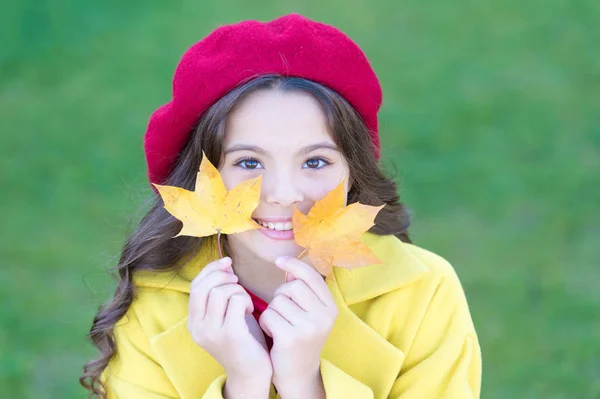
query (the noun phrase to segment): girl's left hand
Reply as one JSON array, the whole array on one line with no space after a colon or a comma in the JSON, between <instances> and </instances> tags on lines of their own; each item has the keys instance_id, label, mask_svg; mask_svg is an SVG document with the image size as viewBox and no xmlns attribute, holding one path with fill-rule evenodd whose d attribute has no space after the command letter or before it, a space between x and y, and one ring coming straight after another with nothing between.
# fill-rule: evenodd
<instances>
[{"instance_id":1,"label":"girl's left hand","mask_svg":"<svg viewBox=\"0 0 600 399\"><path fill-rule=\"evenodd\" d=\"M283 284L275 291L273 299L258 321L261 327L274 341L270 354L273 370L273 383L283 397L284 392L296 392L322 384L320 372L320 354L332 328L338 313L337 306L322 276L313 268L303 261L289 257L280 257L275 261L278 267L289 273L289 281Z\"/></svg>"}]
</instances>

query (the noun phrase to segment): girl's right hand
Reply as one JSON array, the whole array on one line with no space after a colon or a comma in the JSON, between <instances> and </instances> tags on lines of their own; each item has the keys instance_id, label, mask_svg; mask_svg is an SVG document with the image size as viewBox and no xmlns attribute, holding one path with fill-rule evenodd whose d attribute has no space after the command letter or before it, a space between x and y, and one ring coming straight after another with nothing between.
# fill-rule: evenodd
<instances>
[{"instance_id":1,"label":"girl's right hand","mask_svg":"<svg viewBox=\"0 0 600 399\"><path fill-rule=\"evenodd\" d=\"M233 272L231 264L231 258L225 257L208 264L191 283L189 307L188 329L194 341L205 350L222 365L226 372L228 381L237 385L241 384L245 381L260 381L264 379L270 383L273 372L269 354L266 349L250 332L248 323L257 322L252 316L253 306L250 296L238 282L238 278Z\"/></svg>"}]
</instances>

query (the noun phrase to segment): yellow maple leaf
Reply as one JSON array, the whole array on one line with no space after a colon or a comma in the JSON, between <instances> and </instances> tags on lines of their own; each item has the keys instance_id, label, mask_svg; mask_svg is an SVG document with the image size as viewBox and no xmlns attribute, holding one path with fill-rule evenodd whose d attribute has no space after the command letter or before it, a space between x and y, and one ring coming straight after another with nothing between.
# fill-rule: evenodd
<instances>
[{"instance_id":1,"label":"yellow maple leaf","mask_svg":"<svg viewBox=\"0 0 600 399\"><path fill-rule=\"evenodd\" d=\"M263 227L251 218L252 213L259 204L262 175L242 182L228 192L219 172L207 158L203 151L202 159L196 180L194 192L178 187L153 184L158 190L163 200L165 209L184 224L182 229L174 238L180 236L190 236L201 237L218 234L232 234Z\"/></svg>"},{"instance_id":2,"label":"yellow maple leaf","mask_svg":"<svg viewBox=\"0 0 600 399\"><path fill-rule=\"evenodd\" d=\"M294 207L292 220L293 224L294 238L297 244L305 248L311 262L317 271L325 276L330 275L333 266L351 269L381 262L377 257L361 240L361 235L374 225L374 220L377 214L385 205L377 206L364 205L358 202L345 206L345 198L346 194L343 180L336 188L331 191L323 198L315 203L306 216Z\"/></svg>"}]
</instances>

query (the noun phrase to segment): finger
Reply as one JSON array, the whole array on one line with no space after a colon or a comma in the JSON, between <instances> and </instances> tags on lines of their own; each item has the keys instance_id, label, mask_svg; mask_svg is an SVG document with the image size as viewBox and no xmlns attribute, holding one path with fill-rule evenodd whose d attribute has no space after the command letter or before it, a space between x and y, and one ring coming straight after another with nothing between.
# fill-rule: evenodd
<instances>
[{"instance_id":1,"label":"finger","mask_svg":"<svg viewBox=\"0 0 600 399\"><path fill-rule=\"evenodd\" d=\"M218 259L212 262L208 263L192 281L191 286L196 284L209 274L213 272L218 270L233 273L232 265L232 261L230 257L223 257L225 258Z\"/></svg>"},{"instance_id":2,"label":"finger","mask_svg":"<svg viewBox=\"0 0 600 399\"><path fill-rule=\"evenodd\" d=\"M211 288L220 284L224 282L238 281L237 275L221 270L216 270L204 276L204 278L196 281L195 284L190 286L190 292L199 291L207 291Z\"/></svg>"},{"instance_id":3,"label":"finger","mask_svg":"<svg viewBox=\"0 0 600 399\"><path fill-rule=\"evenodd\" d=\"M190 293L189 312L202 320L204 318L207 311L208 296L212 288L227 284L237 283L238 279L236 275L218 270L209 274L190 288Z\"/></svg>"},{"instance_id":4,"label":"finger","mask_svg":"<svg viewBox=\"0 0 600 399\"><path fill-rule=\"evenodd\" d=\"M307 285L316 295L319 299L326 307L330 307L334 305L327 285L322 276L313 268L304 262L294 258L288 257L278 257L275 263L279 268L292 274L298 279L304 281Z\"/></svg>"},{"instance_id":5,"label":"finger","mask_svg":"<svg viewBox=\"0 0 600 399\"><path fill-rule=\"evenodd\" d=\"M249 332L261 345L268 353L269 350L268 346L265 339L264 329L263 331L258 323L258 322L252 314L247 314L249 315L245 315L245 322Z\"/></svg>"},{"instance_id":6,"label":"finger","mask_svg":"<svg viewBox=\"0 0 600 399\"><path fill-rule=\"evenodd\" d=\"M281 285L275 290L273 297L275 298L279 295L283 295L289 298L297 304L301 308L306 311L316 310L318 308L323 306L323 304L312 290L307 285L303 280L298 279Z\"/></svg>"},{"instance_id":7,"label":"finger","mask_svg":"<svg viewBox=\"0 0 600 399\"><path fill-rule=\"evenodd\" d=\"M285 319L293 326L299 325L306 316L307 312L296 304L293 300L288 297L284 295L279 295L274 297L272 301L269 304L269 308L275 311Z\"/></svg>"},{"instance_id":8,"label":"finger","mask_svg":"<svg viewBox=\"0 0 600 399\"><path fill-rule=\"evenodd\" d=\"M261 315L259 318L259 325L261 328L265 333L267 335L272 338L273 338L273 334L271 330L271 326L272 322L271 320L271 316L267 314L266 314L268 310L267 308Z\"/></svg>"},{"instance_id":9,"label":"finger","mask_svg":"<svg viewBox=\"0 0 600 399\"><path fill-rule=\"evenodd\" d=\"M281 335L290 334L292 327L288 321L284 318L276 311L271 308L267 308L261 315L259 319L259 324L262 330L271 338L276 339Z\"/></svg>"},{"instance_id":10,"label":"finger","mask_svg":"<svg viewBox=\"0 0 600 399\"><path fill-rule=\"evenodd\" d=\"M236 294L240 294L245 292L242 286L238 284L227 284L211 289L209 294L207 306L207 311L204 320L209 323L213 323L219 327L223 325L224 321L225 313L230 297Z\"/></svg>"},{"instance_id":11,"label":"finger","mask_svg":"<svg viewBox=\"0 0 600 399\"><path fill-rule=\"evenodd\" d=\"M243 294L235 294L230 297L227 306L223 324L224 328L239 329L246 327L245 319L245 315L253 312L254 308L250 296L246 293Z\"/></svg>"}]
</instances>

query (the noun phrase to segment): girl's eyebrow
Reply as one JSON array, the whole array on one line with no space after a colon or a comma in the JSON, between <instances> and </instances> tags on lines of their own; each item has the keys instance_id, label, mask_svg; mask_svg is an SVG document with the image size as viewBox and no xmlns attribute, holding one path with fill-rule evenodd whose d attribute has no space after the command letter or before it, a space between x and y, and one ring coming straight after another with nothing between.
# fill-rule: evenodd
<instances>
[{"instance_id":1,"label":"girl's eyebrow","mask_svg":"<svg viewBox=\"0 0 600 399\"><path fill-rule=\"evenodd\" d=\"M318 149L329 149L340 152L337 146L328 142L321 142L304 147L297 152L300 154L306 154ZM266 151L260 147L252 145L242 144L237 144L230 147L224 151L224 155L237 151L245 151L243 150L252 151L261 154L266 154Z\"/></svg>"}]
</instances>

